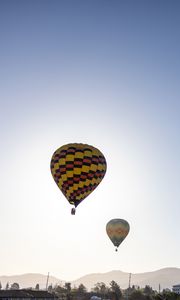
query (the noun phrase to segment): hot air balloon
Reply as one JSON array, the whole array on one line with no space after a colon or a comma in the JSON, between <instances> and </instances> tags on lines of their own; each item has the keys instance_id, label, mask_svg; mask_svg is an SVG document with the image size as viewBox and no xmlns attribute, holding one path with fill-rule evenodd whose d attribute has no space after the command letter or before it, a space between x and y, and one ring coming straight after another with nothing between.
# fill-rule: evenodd
<instances>
[{"instance_id":1,"label":"hot air balloon","mask_svg":"<svg viewBox=\"0 0 180 300\"><path fill-rule=\"evenodd\" d=\"M113 219L109 221L106 226L106 231L108 236L116 248L116 252L117 251L119 246L128 234L130 229L130 227L127 221L122 219Z\"/></svg>"},{"instance_id":2,"label":"hot air balloon","mask_svg":"<svg viewBox=\"0 0 180 300\"><path fill-rule=\"evenodd\" d=\"M69 202L70 204L74 205L70 213L75 214L75 208L97 187L103 178L106 172L106 168L107 164L104 156L98 149L92 146L86 144L76 143L72 143L70 144L64 145L55 151L52 157L50 166L52 175L57 185Z\"/></svg>"}]
</instances>

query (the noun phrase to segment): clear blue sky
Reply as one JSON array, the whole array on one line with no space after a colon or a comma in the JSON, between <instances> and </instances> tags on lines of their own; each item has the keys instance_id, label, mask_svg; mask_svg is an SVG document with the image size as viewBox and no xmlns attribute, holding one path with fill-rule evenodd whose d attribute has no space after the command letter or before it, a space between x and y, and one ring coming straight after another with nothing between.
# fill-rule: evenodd
<instances>
[{"instance_id":1,"label":"clear blue sky","mask_svg":"<svg viewBox=\"0 0 180 300\"><path fill-rule=\"evenodd\" d=\"M72 280L89 273L110 271L116 269L132 273L150 271L165 267L180 267L179 257L180 247L180 201L179 181L180 175L180 58L180 1L160 0L156 1L110 0L73 1L39 0L34 1L0 0L0 128L1 146L0 151L1 179L0 200L1 238L0 257L1 275L7 275L34 272L54 275L64 280ZM50 173L50 162L53 152L61 145L73 142L87 143L100 149L106 157L108 166L107 174L97 189L78 206L76 217L70 215L70 205L56 186ZM129 235L116 252L105 232L106 223L112 218L122 218L127 220L131 227Z\"/></svg>"}]
</instances>

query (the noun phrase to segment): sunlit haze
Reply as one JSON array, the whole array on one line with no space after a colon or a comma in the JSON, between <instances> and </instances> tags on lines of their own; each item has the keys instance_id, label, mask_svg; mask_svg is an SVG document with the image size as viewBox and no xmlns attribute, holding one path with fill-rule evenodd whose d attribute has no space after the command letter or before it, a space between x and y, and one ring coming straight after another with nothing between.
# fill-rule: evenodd
<instances>
[{"instance_id":1,"label":"sunlit haze","mask_svg":"<svg viewBox=\"0 0 180 300\"><path fill-rule=\"evenodd\" d=\"M1 275L10 275L26 273L49 273L63 280L73 280L90 273L118 270L137 273L156 270L165 267L180 267L179 255L180 251L180 191L179 187L180 169L180 91L180 34L179 1L154 0L150 1L82 0L55 1L47 0L28 1L18 0L0 0L0 134L1 138L0 161L1 167L0 178L1 182L0 197L0 234L1 238L0 257ZM56 149L65 144L74 142L91 144L103 152L107 162L107 172L101 183L78 207L75 216L70 215L71 206L53 180L50 170L50 163L52 155ZM131 225L129 234L120 246L117 253L106 233L106 223L113 218L123 218Z\"/></svg>"}]
</instances>

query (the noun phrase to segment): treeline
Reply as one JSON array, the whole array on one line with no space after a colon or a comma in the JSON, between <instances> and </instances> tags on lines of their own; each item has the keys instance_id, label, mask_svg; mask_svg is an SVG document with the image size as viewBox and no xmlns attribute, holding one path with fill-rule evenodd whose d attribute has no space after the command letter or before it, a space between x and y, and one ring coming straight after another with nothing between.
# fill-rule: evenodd
<instances>
[{"instance_id":1,"label":"treeline","mask_svg":"<svg viewBox=\"0 0 180 300\"><path fill-rule=\"evenodd\" d=\"M126 289L121 289L119 285L113 280L109 284L109 286L102 282L99 282L95 284L94 288L91 289L91 292L88 292L86 288L83 284L80 284L79 287L71 287L71 283L67 283L63 286L58 285L54 287L50 286L49 285L48 290L56 295L61 300L99 300L98 298L105 300L180 300L180 296L167 289L159 293L151 288L150 286L146 285L144 289L137 286L133 286ZM99 297L94 299L93 296Z\"/></svg>"},{"instance_id":2,"label":"treeline","mask_svg":"<svg viewBox=\"0 0 180 300\"><path fill-rule=\"evenodd\" d=\"M180 296L167 289L159 293L151 288L151 287L147 285L143 288L137 286L133 286L126 289L121 289L119 285L113 280L109 284L109 286L102 282L96 283L89 293L87 289L82 283L77 287L72 287L71 283L67 282L63 285L58 284L54 286L50 284L47 288L47 291L57 296L59 300L180 300ZM10 285L7 283L5 289L11 289L15 290L20 289L19 283L14 283ZM35 284L36 286L30 289L40 290L39 284ZM2 285L0 281L0 289L2 289Z\"/></svg>"},{"instance_id":3,"label":"treeline","mask_svg":"<svg viewBox=\"0 0 180 300\"><path fill-rule=\"evenodd\" d=\"M18 283L14 283L10 285L9 282L7 282L4 288L6 290L16 290L20 289L20 287ZM3 289L2 284L0 281L0 290L2 290Z\"/></svg>"}]
</instances>

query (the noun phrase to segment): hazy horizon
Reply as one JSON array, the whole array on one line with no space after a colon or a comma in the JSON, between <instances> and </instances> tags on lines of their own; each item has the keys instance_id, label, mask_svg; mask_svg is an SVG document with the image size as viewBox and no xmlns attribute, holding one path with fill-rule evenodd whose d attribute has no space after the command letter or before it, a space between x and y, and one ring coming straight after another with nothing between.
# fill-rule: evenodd
<instances>
[{"instance_id":1,"label":"hazy horizon","mask_svg":"<svg viewBox=\"0 0 180 300\"><path fill-rule=\"evenodd\" d=\"M130 282L131 286L139 286L143 288L147 285L153 288L153 290L159 290L159 283L161 286L161 290L168 288L172 289L172 286L179 283L180 268L164 268L153 272L137 273L128 273L117 270L112 271L104 273L97 273L87 274L79 278L72 280L67 280L60 278L55 277L50 274L49 275L42 274L30 273L20 275L8 276L0 276L2 288L5 288L8 282L10 287L16 281L19 285L20 289L32 287L33 289L38 283L41 290L45 289L48 279L48 284L54 286L59 285L64 286L66 282L71 282L72 287L77 287L82 284L90 291L99 282L103 282L106 286L110 286L110 282L113 280L123 289L127 288L129 284L129 279L131 280Z\"/></svg>"},{"instance_id":2,"label":"hazy horizon","mask_svg":"<svg viewBox=\"0 0 180 300\"><path fill-rule=\"evenodd\" d=\"M10 277L8 276L16 276L29 275L33 274L31 275L36 275L40 274L38 275L48 276L48 273L49 273L49 276L56 277L54 274L50 274L50 272L48 272L47 274L38 272L34 273L32 272L28 272L28 271L24 273L10 274L0 274L0 277L6 276ZM166 269L180 269L180 267L166 266L168 267L163 267L158 269L143 271L145 272L138 272L134 273L135 274L140 274L154 272ZM113 269L108 271L102 272L94 272L90 273L91 274L98 274L103 273L101 274L107 273L114 272L118 271L116 272L128 273L128 274L132 272L125 271L118 269ZM83 274L82 277L83 277L87 275L89 275L90 274L89 273L87 274ZM63 281L63 278L59 278L57 279L62 279ZM79 277L75 279L77 279L81 277L81 276ZM133 271L132 273L133 275Z\"/></svg>"}]
</instances>

